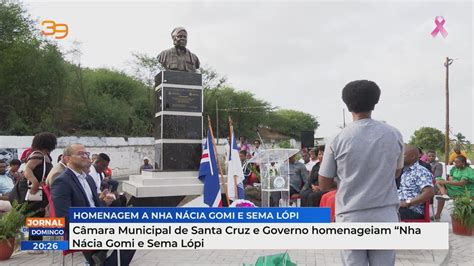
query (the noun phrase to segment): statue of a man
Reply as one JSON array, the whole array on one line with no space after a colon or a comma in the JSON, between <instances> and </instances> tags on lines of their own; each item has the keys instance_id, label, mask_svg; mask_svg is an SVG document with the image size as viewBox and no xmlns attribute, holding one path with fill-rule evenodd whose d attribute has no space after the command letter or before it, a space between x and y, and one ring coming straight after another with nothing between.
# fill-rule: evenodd
<instances>
[{"instance_id":1,"label":"statue of a man","mask_svg":"<svg viewBox=\"0 0 474 266\"><path fill-rule=\"evenodd\" d=\"M167 50L162 51L158 56L158 60L162 66L165 70L169 70L191 72L197 72L200 66L199 60L197 56L189 51L186 47L187 41L187 31L182 27L178 27L173 30L171 34L173 41L175 47Z\"/></svg>"}]
</instances>

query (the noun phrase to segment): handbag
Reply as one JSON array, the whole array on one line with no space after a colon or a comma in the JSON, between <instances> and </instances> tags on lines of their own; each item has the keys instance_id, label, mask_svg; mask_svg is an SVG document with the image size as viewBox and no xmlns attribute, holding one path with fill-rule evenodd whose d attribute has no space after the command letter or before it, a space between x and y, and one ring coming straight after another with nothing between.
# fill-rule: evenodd
<instances>
[{"instance_id":1,"label":"handbag","mask_svg":"<svg viewBox=\"0 0 474 266\"><path fill-rule=\"evenodd\" d=\"M25 201L35 201L33 202L43 201L43 196L42 187L45 186L46 164L46 159L44 158L45 156L43 155L43 168L42 179L40 185L36 194L31 194L31 189L29 188L25 196Z\"/></svg>"},{"instance_id":2,"label":"handbag","mask_svg":"<svg viewBox=\"0 0 474 266\"><path fill-rule=\"evenodd\" d=\"M36 194L32 194L31 195L30 190L29 188L25 196L25 201L42 201L43 199L43 193L41 189L38 190Z\"/></svg>"}]
</instances>

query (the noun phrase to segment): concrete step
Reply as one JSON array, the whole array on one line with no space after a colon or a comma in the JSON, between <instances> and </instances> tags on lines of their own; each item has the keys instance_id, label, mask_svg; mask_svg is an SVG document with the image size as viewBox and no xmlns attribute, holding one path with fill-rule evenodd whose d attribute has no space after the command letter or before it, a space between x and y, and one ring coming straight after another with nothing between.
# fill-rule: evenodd
<instances>
[{"instance_id":1,"label":"concrete step","mask_svg":"<svg viewBox=\"0 0 474 266\"><path fill-rule=\"evenodd\" d=\"M201 195L203 191L203 183L199 184L167 185L154 185L144 186L138 183L131 181L122 181L122 190L136 197L142 198L143 197L159 197L174 196L197 195Z\"/></svg>"},{"instance_id":2,"label":"concrete step","mask_svg":"<svg viewBox=\"0 0 474 266\"><path fill-rule=\"evenodd\" d=\"M151 178L146 176L140 175L141 176L133 175L135 176L130 176L129 182L130 181L144 186L163 185L183 185L200 184L202 183L198 178L197 176L193 177L180 177L158 178Z\"/></svg>"},{"instance_id":3,"label":"concrete step","mask_svg":"<svg viewBox=\"0 0 474 266\"><path fill-rule=\"evenodd\" d=\"M199 173L198 171L183 171L163 172L158 172L146 171L142 171L141 176L152 178L160 178L179 177L198 177Z\"/></svg>"}]
</instances>

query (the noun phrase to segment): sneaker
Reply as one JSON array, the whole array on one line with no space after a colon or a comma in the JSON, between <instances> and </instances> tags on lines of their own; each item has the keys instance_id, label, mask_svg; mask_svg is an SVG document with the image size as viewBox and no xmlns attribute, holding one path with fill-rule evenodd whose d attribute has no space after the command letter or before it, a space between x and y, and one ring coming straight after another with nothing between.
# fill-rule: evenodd
<instances>
[{"instance_id":1,"label":"sneaker","mask_svg":"<svg viewBox=\"0 0 474 266\"><path fill-rule=\"evenodd\" d=\"M450 200L451 199L448 195L444 194L445 195L436 195L433 197L437 199L441 198L446 200Z\"/></svg>"}]
</instances>

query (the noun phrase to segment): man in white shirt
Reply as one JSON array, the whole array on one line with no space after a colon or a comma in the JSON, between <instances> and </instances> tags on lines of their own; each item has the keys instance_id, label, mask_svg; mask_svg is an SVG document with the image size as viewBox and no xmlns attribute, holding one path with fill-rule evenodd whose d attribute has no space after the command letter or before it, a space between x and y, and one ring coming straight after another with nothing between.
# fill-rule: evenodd
<instances>
[{"instance_id":1,"label":"man in white shirt","mask_svg":"<svg viewBox=\"0 0 474 266\"><path fill-rule=\"evenodd\" d=\"M110 162L110 158L107 154L103 153L100 153L95 160L90 168L90 170L89 174L93 179L96 185L97 189L97 193L100 193L101 183L104 180L105 176L104 172L108 167Z\"/></svg>"}]
</instances>

